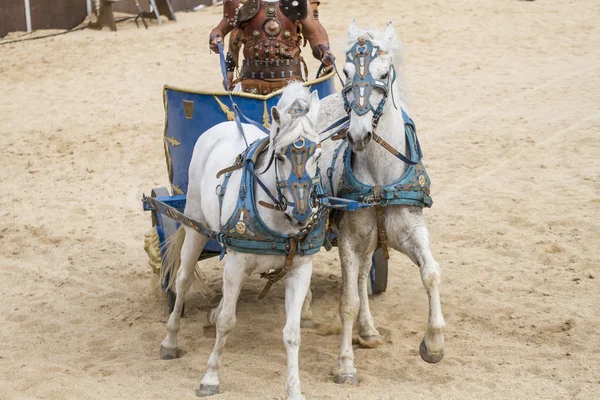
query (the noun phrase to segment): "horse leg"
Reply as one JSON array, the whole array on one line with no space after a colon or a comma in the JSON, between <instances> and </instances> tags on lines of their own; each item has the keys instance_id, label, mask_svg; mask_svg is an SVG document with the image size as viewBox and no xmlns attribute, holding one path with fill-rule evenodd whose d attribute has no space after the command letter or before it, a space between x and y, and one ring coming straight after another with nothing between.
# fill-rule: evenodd
<instances>
[{"instance_id":1,"label":"horse leg","mask_svg":"<svg viewBox=\"0 0 600 400\"><path fill-rule=\"evenodd\" d=\"M181 251L181 265L176 280L176 292L177 294L174 308L168 320L167 327L167 335L160 345L160 358L167 360L177 358L178 345L177 342L177 337L180 327L180 320L184 303L184 298L194 279L194 271L199 257L208 240L209 239L194 230L190 228L185 227L185 237Z\"/></svg>"},{"instance_id":2,"label":"horse leg","mask_svg":"<svg viewBox=\"0 0 600 400\"><path fill-rule=\"evenodd\" d=\"M215 326L217 322L218 317L223 307L223 298L221 298L220 302L218 306L219 307L214 308L208 312L207 316L208 322L211 326Z\"/></svg>"},{"instance_id":3,"label":"horse leg","mask_svg":"<svg viewBox=\"0 0 600 400\"><path fill-rule=\"evenodd\" d=\"M307 293L309 289L312 272L312 260L304 263L289 273L286 279L286 291L285 300L287 321L283 331L283 339L287 352L288 360L286 389L288 396L288 400L304 400L301 390L298 361L299 349L301 338L301 333L300 328L303 303L307 297Z\"/></svg>"},{"instance_id":4,"label":"horse leg","mask_svg":"<svg viewBox=\"0 0 600 400\"><path fill-rule=\"evenodd\" d=\"M361 346L369 348L374 348L382 343L382 337L375 327L373 318L370 311L368 292L368 285L371 284L370 279L370 273L372 265L372 259L371 254L363 254L360 258L360 267L358 281L360 304L360 308L358 318L360 342Z\"/></svg>"},{"instance_id":5,"label":"horse leg","mask_svg":"<svg viewBox=\"0 0 600 400\"><path fill-rule=\"evenodd\" d=\"M338 370L335 376L334 381L339 384L357 384L358 382L354 365L354 357L352 345L352 336L353 326L358 314L359 309L358 282L359 258L354 252L355 246L346 235L340 235L339 242L339 251L342 268L343 287L343 291L340 304L340 316L342 323L342 341L340 349Z\"/></svg>"},{"instance_id":6,"label":"horse leg","mask_svg":"<svg viewBox=\"0 0 600 400\"><path fill-rule=\"evenodd\" d=\"M315 327L311 306L312 300L312 292L309 286L306 297L302 306L301 315L301 323L300 321L301 328L307 328L311 329Z\"/></svg>"},{"instance_id":7,"label":"horse leg","mask_svg":"<svg viewBox=\"0 0 600 400\"><path fill-rule=\"evenodd\" d=\"M222 356L226 340L236 323L236 306L239 295L246 276L243 264L239 262L233 252L228 257L224 268L223 279L223 295L221 312L218 314L216 328L216 340L213 351L208 362L208 369L201 382L200 387L197 393L199 397L205 397L218 394L219 390L219 371L222 365Z\"/></svg>"},{"instance_id":8,"label":"horse leg","mask_svg":"<svg viewBox=\"0 0 600 400\"><path fill-rule=\"evenodd\" d=\"M444 356L444 339L443 332L445 323L441 308L440 295L441 273L439 265L432 256L429 246L429 233L424 223L417 225L410 234L409 238L402 244L399 250L408 255L420 267L421 278L428 295L429 301L429 308L428 327L419 348L420 354L423 360L430 363L436 363L442 360Z\"/></svg>"}]
</instances>

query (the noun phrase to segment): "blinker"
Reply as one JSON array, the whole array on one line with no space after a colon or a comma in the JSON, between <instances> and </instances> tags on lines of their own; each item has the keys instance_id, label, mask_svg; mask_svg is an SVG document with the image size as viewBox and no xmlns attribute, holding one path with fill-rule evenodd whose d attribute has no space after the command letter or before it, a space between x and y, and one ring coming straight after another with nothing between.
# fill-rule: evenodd
<instances>
[{"instance_id":1,"label":"blinker","mask_svg":"<svg viewBox=\"0 0 600 400\"><path fill-rule=\"evenodd\" d=\"M320 183L320 174L317 169L317 176L311 177L306 169L307 162L315 153L318 146L315 142L303 138L287 146L282 153L291 162L292 170L287 180L277 180L277 190L281 202L292 208L292 214L298 221L303 222L309 218L312 212L311 203L314 186ZM281 191L283 188L287 188L293 198L289 200L284 197Z\"/></svg>"},{"instance_id":2,"label":"blinker","mask_svg":"<svg viewBox=\"0 0 600 400\"><path fill-rule=\"evenodd\" d=\"M371 110L374 115L374 120L377 120L381 115L388 96L389 90L390 79L395 79L395 71L392 66L392 70L385 79L377 79L373 77L370 71L370 64L382 53L379 47L373 45L371 41L360 38L358 42L346 53L346 61L353 64L356 71L352 80L346 83L342 91L346 110L348 113L353 110L360 116L367 114ZM380 88L383 92L383 98L376 109L371 104L369 100L372 93L375 88ZM354 93L354 98L351 103L348 98L349 93Z\"/></svg>"}]
</instances>

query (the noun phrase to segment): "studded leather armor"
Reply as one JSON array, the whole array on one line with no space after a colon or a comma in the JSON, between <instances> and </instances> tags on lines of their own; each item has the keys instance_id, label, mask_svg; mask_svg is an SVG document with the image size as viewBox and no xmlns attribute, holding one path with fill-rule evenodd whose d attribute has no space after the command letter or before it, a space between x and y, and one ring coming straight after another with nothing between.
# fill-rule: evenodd
<instances>
[{"instance_id":1,"label":"studded leather armor","mask_svg":"<svg viewBox=\"0 0 600 400\"><path fill-rule=\"evenodd\" d=\"M318 21L318 0L293 0L268 1L260 0L248 0L243 4L238 0L225 0L223 20L211 33L211 39L217 35L223 37L233 31L230 40L230 52L229 63L240 69L238 82L241 80L244 91L257 94L266 94L284 87L291 80L302 80L306 67L300 54L302 45L309 41L313 50L313 55L320 59L329 48L328 38L325 30ZM243 46L244 62L239 61L239 50Z\"/></svg>"}]
</instances>

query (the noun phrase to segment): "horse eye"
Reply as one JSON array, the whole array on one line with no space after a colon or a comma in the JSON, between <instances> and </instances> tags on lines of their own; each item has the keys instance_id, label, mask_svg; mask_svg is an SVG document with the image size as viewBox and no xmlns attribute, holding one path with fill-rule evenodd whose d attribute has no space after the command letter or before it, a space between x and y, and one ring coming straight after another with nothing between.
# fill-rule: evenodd
<instances>
[{"instance_id":1,"label":"horse eye","mask_svg":"<svg viewBox=\"0 0 600 400\"><path fill-rule=\"evenodd\" d=\"M343 72L346 78L349 78L349 74L345 68L343 71Z\"/></svg>"},{"instance_id":2,"label":"horse eye","mask_svg":"<svg viewBox=\"0 0 600 400\"><path fill-rule=\"evenodd\" d=\"M276 154L276 158L280 161L282 162L286 160L285 159L284 156L280 154Z\"/></svg>"},{"instance_id":3,"label":"horse eye","mask_svg":"<svg viewBox=\"0 0 600 400\"><path fill-rule=\"evenodd\" d=\"M389 76L389 72L387 73L385 73L381 78L382 80L386 80L388 77Z\"/></svg>"}]
</instances>

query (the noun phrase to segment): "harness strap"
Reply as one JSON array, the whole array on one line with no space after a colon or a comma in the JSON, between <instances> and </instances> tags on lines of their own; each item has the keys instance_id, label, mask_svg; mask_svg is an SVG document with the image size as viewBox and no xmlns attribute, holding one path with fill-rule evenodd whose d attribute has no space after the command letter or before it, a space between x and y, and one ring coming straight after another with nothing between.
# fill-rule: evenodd
<instances>
[{"instance_id":1,"label":"harness strap","mask_svg":"<svg viewBox=\"0 0 600 400\"><path fill-rule=\"evenodd\" d=\"M419 158L417 161L413 161L405 156L393 147L382 138L373 131L372 136L373 140L380 145L389 152L402 161L407 164L412 165L416 165L420 162L422 158L422 154L419 154Z\"/></svg>"},{"instance_id":2,"label":"harness strap","mask_svg":"<svg viewBox=\"0 0 600 400\"><path fill-rule=\"evenodd\" d=\"M263 207L276 211L283 211L281 208L281 206L277 204L273 204L267 203L263 201L259 201L259 205L260 205Z\"/></svg>"},{"instance_id":3,"label":"harness strap","mask_svg":"<svg viewBox=\"0 0 600 400\"><path fill-rule=\"evenodd\" d=\"M333 176L337 159L339 155L340 151L344 146L345 142L342 142L335 151L332 160L331 166L326 171L330 184L331 193L328 195L332 196L336 195L335 194L333 183Z\"/></svg>"},{"instance_id":4,"label":"harness strap","mask_svg":"<svg viewBox=\"0 0 600 400\"><path fill-rule=\"evenodd\" d=\"M335 128L338 128L331 134L320 142L323 142L327 140L330 139L339 132L343 130L348 128L349 124L350 117L349 116L345 116L335 122L328 127L321 131L320 134L323 134Z\"/></svg>"},{"instance_id":5,"label":"harness strap","mask_svg":"<svg viewBox=\"0 0 600 400\"><path fill-rule=\"evenodd\" d=\"M225 174L240 169L243 167L244 153L237 155L234 165L233 165L218 172L216 176L218 180L223 174Z\"/></svg>"},{"instance_id":6,"label":"harness strap","mask_svg":"<svg viewBox=\"0 0 600 400\"><path fill-rule=\"evenodd\" d=\"M289 251L285 259L284 265L280 268L274 271L261 274L261 277L268 280L263 290L260 294L258 298L260 299L264 299L270 290L273 284L278 282L284 278L287 274L293 263L293 261L297 248L297 242L295 238L291 237L289 245Z\"/></svg>"},{"instance_id":7,"label":"harness strap","mask_svg":"<svg viewBox=\"0 0 600 400\"><path fill-rule=\"evenodd\" d=\"M345 140L347 135L348 129L346 128L340 131L332 136L331 135L331 139L332 141Z\"/></svg>"},{"instance_id":8,"label":"harness strap","mask_svg":"<svg viewBox=\"0 0 600 400\"><path fill-rule=\"evenodd\" d=\"M249 145L241 122L240 115L248 123L256 127L262 131L268 134L269 132L263 125L249 118L242 113L238 106L233 99L232 93L229 84L227 76L227 67L223 50L223 44L218 42L218 47L220 59L220 63L222 75L226 86L227 92L233 107L235 114L235 121L238 128L242 136L247 147Z\"/></svg>"},{"instance_id":9,"label":"harness strap","mask_svg":"<svg viewBox=\"0 0 600 400\"><path fill-rule=\"evenodd\" d=\"M282 202L274 197L274 196L256 174L253 169L254 168L247 168L247 169L252 175L254 177L256 181L263 190L273 202L276 205L280 207L280 211L283 211L286 207L285 203Z\"/></svg>"},{"instance_id":10,"label":"harness strap","mask_svg":"<svg viewBox=\"0 0 600 400\"><path fill-rule=\"evenodd\" d=\"M188 217L175 208L168 205L154 198L144 196L143 201L149 205L158 212L193 229L204 236L208 237L209 239L216 240L223 245L225 236L218 232L213 231L200 222L194 219Z\"/></svg>"},{"instance_id":11,"label":"harness strap","mask_svg":"<svg viewBox=\"0 0 600 400\"><path fill-rule=\"evenodd\" d=\"M380 203L381 197L381 185L375 185L374 190L374 198L378 203L374 206L375 208L378 232L378 248L382 248L383 255L386 260L389 259L389 252L387 242L387 234L385 228L385 217L383 213L383 208Z\"/></svg>"},{"instance_id":12,"label":"harness strap","mask_svg":"<svg viewBox=\"0 0 600 400\"><path fill-rule=\"evenodd\" d=\"M332 55L329 56L329 57L332 63L334 69L340 81L342 87L344 87L344 81L341 76L335 62L335 57Z\"/></svg>"}]
</instances>

